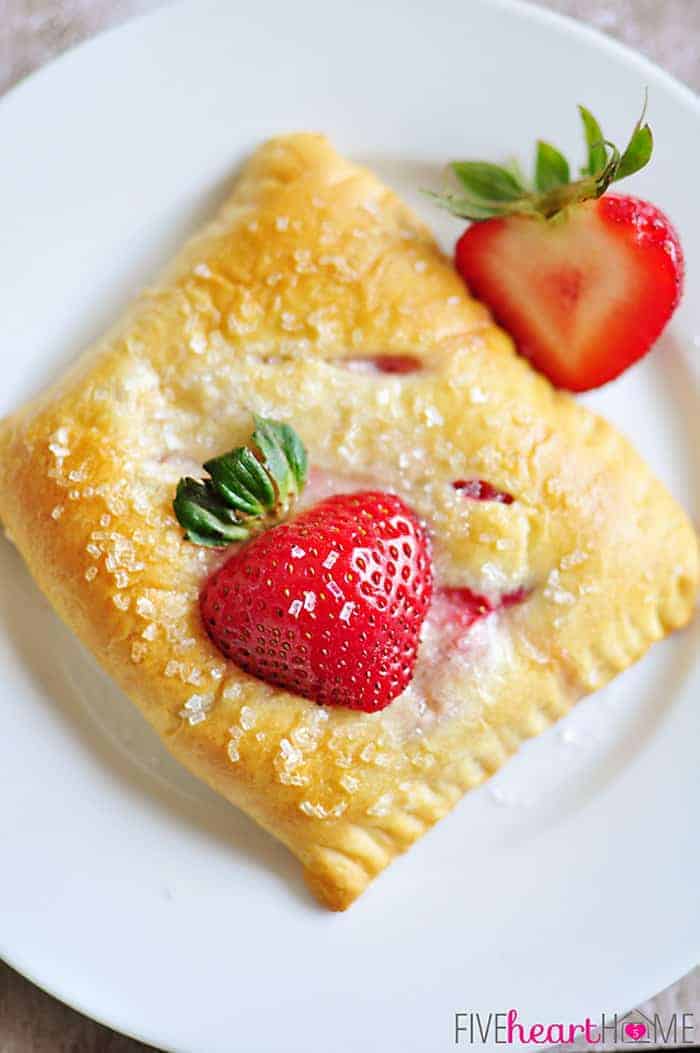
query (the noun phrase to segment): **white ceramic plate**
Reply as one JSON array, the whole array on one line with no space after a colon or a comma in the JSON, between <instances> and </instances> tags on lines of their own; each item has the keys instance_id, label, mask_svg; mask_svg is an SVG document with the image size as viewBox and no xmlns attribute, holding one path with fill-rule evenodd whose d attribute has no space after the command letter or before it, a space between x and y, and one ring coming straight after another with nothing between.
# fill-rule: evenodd
<instances>
[{"instance_id":1,"label":"white ceramic plate","mask_svg":"<svg viewBox=\"0 0 700 1053\"><path fill-rule=\"evenodd\" d=\"M567 1021L632 1006L677 978L695 962L699 943L696 876L700 869L697 832L698 626L668 642L522 753L391 868L345 916L325 914L306 894L297 865L282 847L178 768L129 705L53 615L9 544L0 543L1 688L0 951L13 965L69 1003L114 1026L169 1049L198 1053L241 1050L355 1051L369 1044L385 1053L451 1049L455 1011L516 1009L529 1021ZM198 3L170 8L102 36L29 79L0 105L1 355L0 413L8 410L50 378L111 320L119 308L220 198L236 166L262 138L284 130L322 128L353 158L369 163L436 224L448 247L459 228L420 199L418 187L436 184L443 161L454 156L528 156L536 134L578 151L576 101L605 117L605 131L622 139L637 115L646 84L658 147L653 165L628 185L667 209L682 232L689 262L686 301L662 347L645 363L589 401L622 425L693 514L698 512L698 378L691 361L694 334L700 334L700 227L696 168L700 113L695 97L642 59L574 24L533 8L500 2L436 0L417 10L400 3L336 5L319 0L257 0L256 4Z\"/></svg>"}]
</instances>

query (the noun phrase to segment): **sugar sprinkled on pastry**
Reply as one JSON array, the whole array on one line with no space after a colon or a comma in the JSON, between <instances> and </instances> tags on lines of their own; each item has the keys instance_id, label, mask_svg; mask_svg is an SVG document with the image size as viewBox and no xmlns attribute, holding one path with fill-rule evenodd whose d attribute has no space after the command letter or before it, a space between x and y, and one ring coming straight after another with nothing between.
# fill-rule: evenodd
<instances>
[{"instance_id":1,"label":"sugar sprinkled on pastry","mask_svg":"<svg viewBox=\"0 0 700 1053\"><path fill-rule=\"evenodd\" d=\"M535 373L473 298L423 226L374 176L339 157L324 138L303 133L271 141L255 153L214 222L190 242L154 287L147 289L118 325L53 388L0 424L0 517L54 607L135 702L179 760L286 844L301 859L309 886L332 909L346 908L378 873L532 736L642 655L651 643L689 621L698 585L697 539L683 512L620 434ZM232 551L193 543L176 520L172 500L181 477L203 478L203 464L249 442L254 416L291 426L306 450L309 477L289 513L300 518L335 495L380 492L398 501L430 549L432 600L416 626L417 642L406 686L382 708L369 713L345 706L337 695L320 705L302 677L296 691L262 679L227 656L200 612L200 596ZM353 633L353 581L338 580L338 632ZM308 618L311 599L289 595L283 618Z\"/></svg>"}]
</instances>

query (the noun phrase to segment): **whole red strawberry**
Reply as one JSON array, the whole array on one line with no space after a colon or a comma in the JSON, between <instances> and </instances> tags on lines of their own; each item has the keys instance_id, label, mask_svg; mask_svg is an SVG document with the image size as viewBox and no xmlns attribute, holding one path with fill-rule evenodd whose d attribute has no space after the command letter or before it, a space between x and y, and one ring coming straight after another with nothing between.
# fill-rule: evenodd
<instances>
[{"instance_id":1,"label":"whole red strawberry","mask_svg":"<svg viewBox=\"0 0 700 1053\"><path fill-rule=\"evenodd\" d=\"M592 113L580 106L588 147L588 161L579 179L570 182L569 164L558 150L546 142L538 142L534 186L527 186L519 170L480 162L456 162L451 166L462 187L460 193L439 195L439 200L456 214L474 221L457 242L456 267L476 296L490 307L495 317L512 335L519 351L557 386L583 392L612 380L650 350L680 301L685 266L679 238L670 221L656 206L635 197L605 193L610 184L641 169L652 156L652 133L641 117L623 154L605 139Z\"/></svg>"},{"instance_id":2,"label":"whole red strawberry","mask_svg":"<svg viewBox=\"0 0 700 1053\"><path fill-rule=\"evenodd\" d=\"M325 705L338 705L373 712L384 708L411 683L421 628L430 604L432 585L431 561L426 535L409 507L397 496L377 491L334 496L319 503L291 522L273 528L245 545L208 581L201 595L201 611L207 631L220 650L248 672Z\"/></svg>"},{"instance_id":3,"label":"whole red strawberry","mask_svg":"<svg viewBox=\"0 0 700 1053\"><path fill-rule=\"evenodd\" d=\"M180 481L174 503L175 514L192 542L216 546L247 540L205 584L200 599L202 618L210 637L223 654L254 675L321 703L373 712L383 709L407 687L413 674L423 622L431 602L432 566L428 537L412 510L396 495L373 491L337 495L322 501L287 523L278 522L290 512L307 476L306 451L290 426L256 417L256 431L248 444L205 463L210 478L199 481L187 478Z\"/></svg>"}]
</instances>

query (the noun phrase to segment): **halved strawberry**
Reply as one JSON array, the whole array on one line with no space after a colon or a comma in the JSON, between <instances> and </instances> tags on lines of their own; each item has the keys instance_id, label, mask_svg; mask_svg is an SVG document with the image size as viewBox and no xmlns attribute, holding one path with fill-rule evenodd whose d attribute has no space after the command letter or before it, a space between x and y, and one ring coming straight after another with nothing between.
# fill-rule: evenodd
<instances>
[{"instance_id":1,"label":"halved strawberry","mask_svg":"<svg viewBox=\"0 0 700 1053\"><path fill-rule=\"evenodd\" d=\"M451 167L462 184L463 193L436 195L443 205L474 222L457 242L456 267L476 296L490 307L495 317L512 335L519 351L557 386L583 392L612 380L650 350L676 308L682 293L684 262L679 238L669 220L657 207L634 197L605 193L609 185L644 166L652 155L652 133L641 117L623 154L604 139L598 124L587 109L580 107L588 145L588 162L579 180L570 182L568 161L550 143L538 142L535 185L529 189L518 170L479 162L457 162Z\"/></svg>"}]
</instances>

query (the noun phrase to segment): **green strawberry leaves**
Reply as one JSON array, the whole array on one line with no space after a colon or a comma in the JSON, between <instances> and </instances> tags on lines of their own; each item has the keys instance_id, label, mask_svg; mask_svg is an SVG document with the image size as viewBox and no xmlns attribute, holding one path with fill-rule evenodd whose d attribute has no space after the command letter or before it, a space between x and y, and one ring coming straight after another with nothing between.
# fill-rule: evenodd
<instances>
[{"instance_id":1,"label":"green strawberry leaves","mask_svg":"<svg viewBox=\"0 0 700 1053\"><path fill-rule=\"evenodd\" d=\"M617 181L637 172L649 162L653 151L653 137L651 129L647 123L643 123L646 107L646 101L644 110L634 130L628 145L621 158L614 179Z\"/></svg>"},{"instance_id":2,"label":"green strawberry leaves","mask_svg":"<svg viewBox=\"0 0 700 1053\"><path fill-rule=\"evenodd\" d=\"M286 517L304 487L309 469L306 451L297 433L287 424L270 419L254 416L255 430L248 444L205 462L204 467L210 477L200 481L185 477L179 481L173 505L174 512L188 539L196 544L217 547L244 540Z\"/></svg>"},{"instance_id":3,"label":"green strawberry leaves","mask_svg":"<svg viewBox=\"0 0 700 1053\"><path fill-rule=\"evenodd\" d=\"M526 188L514 172L505 167L485 162L466 162L453 162L451 168L464 188L470 193L482 198L495 201L499 200L506 201L517 200L526 192Z\"/></svg>"},{"instance_id":4,"label":"green strawberry leaves","mask_svg":"<svg viewBox=\"0 0 700 1053\"><path fill-rule=\"evenodd\" d=\"M231 509L246 516L262 516L266 510L274 505L275 491L270 474L259 461L251 449L245 447L241 447L217 458L204 462L204 469L210 473L212 488L217 494Z\"/></svg>"},{"instance_id":5,"label":"green strawberry leaves","mask_svg":"<svg viewBox=\"0 0 700 1053\"><path fill-rule=\"evenodd\" d=\"M509 167L483 162L453 162L450 167L460 187L459 192L438 194L426 190L429 196L458 215L477 221L497 215L522 212L528 194L528 190L516 166Z\"/></svg>"},{"instance_id":6,"label":"green strawberry leaves","mask_svg":"<svg viewBox=\"0 0 700 1053\"><path fill-rule=\"evenodd\" d=\"M570 183L570 174L568 161L559 150L547 142L540 140L537 144L535 171L535 185L538 191L545 193L557 187Z\"/></svg>"},{"instance_id":7,"label":"green strawberry leaves","mask_svg":"<svg viewBox=\"0 0 700 1053\"><path fill-rule=\"evenodd\" d=\"M176 517L185 530L187 539L199 545L216 547L246 538L247 532L237 519L235 513L224 505L209 480L201 482L190 478L184 478L179 481L173 505Z\"/></svg>"},{"instance_id":8,"label":"green strawberry leaves","mask_svg":"<svg viewBox=\"0 0 700 1053\"><path fill-rule=\"evenodd\" d=\"M256 426L252 441L263 454L266 469L272 477L277 489L278 500L283 503L287 501L289 496L296 496L306 481L307 469L307 458L305 449L299 438L291 427L285 424L256 416L254 419Z\"/></svg>"},{"instance_id":9,"label":"green strawberry leaves","mask_svg":"<svg viewBox=\"0 0 700 1053\"><path fill-rule=\"evenodd\" d=\"M579 105L578 109L583 124L584 134L588 150L588 164L581 169L581 175L589 175L594 176L605 168L607 161L607 149L601 128L593 114L583 105Z\"/></svg>"},{"instance_id":10,"label":"green strawberry leaves","mask_svg":"<svg viewBox=\"0 0 700 1053\"><path fill-rule=\"evenodd\" d=\"M653 149L653 135L645 119L647 102L644 106L625 150L621 153L616 146L604 137L600 124L591 112L582 105L578 106L587 150L586 164L580 169L580 178L572 181L569 164L565 156L552 144L542 140L537 141L533 182L529 184L515 164L504 166L481 161L453 161L449 166L458 184L458 191L445 190L441 193L426 191L438 204L458 216L476 222L499 216L519 214L552 217L570 205L601 196L611 184L637 172L649 162Z\"/></svg>"}]
</instances>

